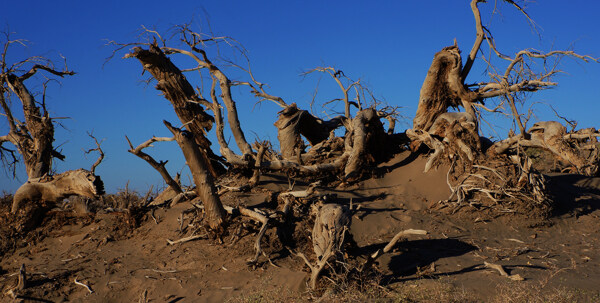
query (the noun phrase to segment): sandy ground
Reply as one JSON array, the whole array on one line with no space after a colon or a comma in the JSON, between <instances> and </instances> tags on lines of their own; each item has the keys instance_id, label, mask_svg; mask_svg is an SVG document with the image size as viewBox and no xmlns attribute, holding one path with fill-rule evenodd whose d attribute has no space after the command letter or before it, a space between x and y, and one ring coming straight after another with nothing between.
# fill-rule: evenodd
<instances>
[{"instance_id":1,"label":"sandy ground","mask_svg":"<svg viewBox=\"0 0 600 303\"><path fill-rule=\"evenodd\" d=\"M379 177L343 188L318 188L319 192L337 193L336 203L352 204L359 209L354 212L350 232L357 246L356 252L365 255L383 246L399 231L410 228L428 230L428 236L412 236L396 245L395 249L378 260L377 267L383 276L380 283L389 286L420 280L425 288L428 281L445 281L483 301L511 288L528 287L549 292L561 287L593 294L600 293L600 179L569 175L549 176L549 187L558 206L553 217L542 222L535 220L528 221L526 214L499 214L495 216L478 216L475 210L455 210L438 202L449 197L445 167L423 174L424 159L412 159L404 152L378 168ZM307 268L299 259L268 245L275 238L273 233L267 233L265 249L273 261L272 265L262 256L259 265L248 265L246 260L254 255L255 232L243 232L239 241L232 245L228 236L221 245L216 239L204 238L170 246L166 239L175 240L190 235L193 212L184 214L192 208L188 202L169 208L161 208L143 216L137 225L131 216L120 212L99 212L94 214L78 215L70 211L52 211L43 225L17 241L17 249L5 249L0 257L0 300L11 303L9 292L16 284L18 269L24 264L28 274L28 286L22 293L22 297L41 302L137 302L145 294L148 302L220 302L265 291L276 291L281 297L306 295ZM251 193L223 196L224 203L240 203L251 206L262 203L269 196L263 190ZM260 186L276 192L288 190L288 181L276 176L264 177ZM2 242L15 235L7 231L14 221L8 213L8 201L0 208L3 231ZM525 280L514 281L485 266L485 262L501 265L509 274Z\"/></svg>"}]
</instances>

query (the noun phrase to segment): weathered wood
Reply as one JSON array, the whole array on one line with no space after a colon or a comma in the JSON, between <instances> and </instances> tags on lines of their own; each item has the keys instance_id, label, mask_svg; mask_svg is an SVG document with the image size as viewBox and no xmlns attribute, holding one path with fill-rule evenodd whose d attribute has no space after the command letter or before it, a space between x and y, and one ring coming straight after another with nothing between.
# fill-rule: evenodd
<instances>
[{"instance_id":1,"label":"weathered wood","mask_svg":"<svg viewBox=\"0 0 600 303\"><path fill-rule=\"evenodd\" d=\"M267 146L268 142L264 142L260 143L257 143L259 146L257 154L255 160L254 170L252 176L248 182L249 186L252 187L256 186L259 182L260 181L261 171L260 172L261 165Z\"/></svg>"},{"instance_id":2,"label":"weathered wood","mask_svg":"<svg viewBox=\"0 0 600 303\"><path fill-rule=\"evenodd\" d=\"M208 165L194 139L194 135L190 132L184 131L174 127L167 121L163 121L166 126L173 134L186 160L192 174L198 196L205 206L206 218L209 227L218 233L222 232L225 225L226 213L217 193L214 180L208 169Z\"/></svg>"},{"instance_id":3,"label":"weathered wood","mask_svg":"<svg viewBox=\"0 0 600 303\"><path fill-rule=\"evenodd\" d=\"M78 195L90 198L95 198L104 193L104 186L102 181L99 177L84 169L68 171L58 175L35 179L31 179L21 186L14 195L11 212L16 213L22 203L27 202L47 201L56 203L61 201L67 197L73 195Z\"/></svg>"},{"instance_id":4,"label":"weathered wood","mask_svg":"<svg viewBox=\"0 0 600 303\"><path fill-rule=\"evenodd\" d=\"M572 147L568 140L577 140L577 138L590 139L596 140L593 132L589 134L568 134L565 126L555 121L542 121L534 124L527 132L529 139L521 134L514 135L504 140L496 142L489 149L488 153L496 153L498 154L505 153L518 146L538 147L548 150L562 162L573 166L582 174L590 175L596 172L598 164L590 162L584 158L576 148Z\"/></svg>"},{"instance_id":5,"label":"weathered wood","mask_svg":"<svg viewBox=\"0 0 600 303\"><path fill-rule=\"evenodd\" d=\"M128 151L133 154L144 160L159 172L165 182L169 187L172 191L174 196L183 193L179 182L175 181L168 172L165 166L168 161L162 161L158 162L152 157L144 152L143 151L144 148L151 146L152 143L160 141L173 141L176 139L173 137L169 138L161 137L153 137L134 148L132 144L127 136L125 136L130 148Z\"/></svg>"},{"instance_id":6,"label":"weathered wood","mask_svg":"<svg viewBox=\"0 0 600 303\"><path fill-rule=\"evenodd\" d=\"M376 111L373 107L359 111L352 120L350 130L346 137L352 144L349 152L349 156L344 173L345 180L351 180L359 176L364 167L368 162L368 158L374 159L381 158L381 154L385 154L388 148L384 141L387 135Z\"/></svg>"},{"instance_id":7,"label":"weathered wood","mask_svg":"<svg viewBox=\"0 0 600 303\"><path fill-rule=\"evenodd\" d=\"M305 110L300 110L294 102L281 111L280 110L278 119L274 124L278 130L278 138L282 157L287 160L291 160L297 157L297 150L303 146L301 135L304 136L311 145L317 144L325 140L329 137L331 131L342 125L345 118L341 116L325 121L315 117Z\"/></svg>"},{"instance_id":8,"label":"weathered wood","mask_svg":"<svg viewBox=\"0 0 600 303\"><path fill-rule=\"evenodd\" d=\"M349 210L345 207L335 204L324 204L317 212L312 233L313 247L315 253L317 257L317 261L315 265L310 265L311 269L310 285L312 289L315 289L318 278L322 270L332 257L340 254L344 240L344 236L351 222L351 218Z\"/></svg>"},{"instance_id":9,"label":"weathered wood","mask_svg":"<svg viewBox=\"0 0 600 303\"><path fill-rule=\"evenodd\" d=\"M212 110L214 114L215 121L216 127L215 131L218 143L220 147L220 152L223 157L227 160L228 164L235 166L246 166L249 164L248 161L241 156L237 155L229 146L224 134L224 125L222 112L221 107L216 92L216 86L217 80L213 77L210 93L212 102Z\"/></svg>"},{"instance_id":10,"label":"weathered wood","mask_svg":"<svg viewBox=\"0 0 600 303\"><path fill-rule=\"evenodd\" d=\"M470 103L477 99L477 94L467 89L463 84L461 76L462 64L459 48L456 45L443 48L440 52L436 53L420 91L419 102L417 112L413 121L413 129L418 130L428 131L433 125L438 116L447 112L448 108L453 107L463 106L468 113L474 113Z\"/></svg>"},{"instance_id":11,"label":"weathered wood","mask_svg":"<svg viewBox=\"0 0 600 303\"><path fill-rule=\"evenodd\" d=\"M26 269L25 264L22 264L19 271L17 287L15 288L18 290L24 290L28 285L27 280Z\"/></svg>"},{"instance_id":12,"label":"weathered wood","mask_svg":"<svg viewBox=\"0 0 600 303\"><path fill-rule=\"evenodd\" d=\"M574 166L579 170L588 164L584 158L575 150L570 146L564 138L567 132L566 127L555 121L536 122L528 131L531 136L531 140L543 147L549 150L560 158L561 160Z\"/></svg>"},{"instance_id":13,"label":"weathered wood","mask_svg":"<svg viewBox=\"0 0 600 303\"><path fill-rule=\"evenodd\" d=\"M251 146L248 143L243 132L238 118L237 107L231 93L231 88L232 84L228 77L224 74L218 66L212 63L204 50L198 47L200 43L196 39L198 34L191 31L185 26L181 28L180 33L182 37L182 41L186 43L191 49L191 51L169 47L163 48L169 52L182 54L186 55L195 60L201 68L206 68L213 79L213 86L210 93L214 96L215 79L219 82L220 94L221 99L227 108L227 119L236 143L241 151L244 155L249 155L253 153ZM198 53L202 58L198 57Z\"/></svg>"}]
</instances>

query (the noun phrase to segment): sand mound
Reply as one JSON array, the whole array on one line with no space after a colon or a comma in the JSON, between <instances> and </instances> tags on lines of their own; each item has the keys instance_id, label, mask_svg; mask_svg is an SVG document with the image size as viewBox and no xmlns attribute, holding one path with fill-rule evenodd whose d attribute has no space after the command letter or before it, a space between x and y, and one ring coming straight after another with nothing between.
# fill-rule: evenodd
<instances>
[{"instance_id":1,"label":"sand mound","mask_svg":"<svg viewBox=\"0 0 600 303\"><path fill-rule=\"evenodd\" d=\"M232 222L229 235L221 242L204 235L197 223L200 216L188 202L169 208L148 209L141 212L100 210L95 213L79 215L70 210L46 210L42 218L26 224L30 218L12 216L8 213L10 200L6 198L0 202L1 236L0 284L4 301L9 299L8 293L16 284L16 273L23 263L26 267L30 284L20 295L29 299L78 302L137 302L144 293L149 302L220 302L233 298L260 299L270 301L304 300L310 295L306 290L307 269L301 260L282 249L274 229L270 229L261 246L274 264L262 257L258 264L250 265L245 261L254 255L254 242L259 226L251 221L237 218ZM506 220L492 216L478 216L474 210L468 215L434 207L450 196L447 180L447 166L423 174L425 160L402 153L377 168L376 177L348 186L318 186L319 193L336 195L335 203L353 204L351 234L356 244L348 256L359 261L384 245L399 231L410 228L428 230L429 236L410 238L398 244L393 251L377 260L376 268L380 275L379 283L390 289L419 280L419 290L439 289L439 283L449 283L479 299L500 295L492 285L509 289L517 282L522 289L550 292L559 286L594 293L600 280L600 266L592 260L600 259L600 179L571 175L548 175L551 192L560 206L546 224L529 227L516 219ZM229 204L268 207L273 203L271 191L286 191L290 184L285 176L269 175L262 179L260 188L247 193L227 193L222 199ZM511 274L520 274L526 281L514 282L485 267L484 262L500 264ZM295 237L304 237L308 247L311 226L296 225ZM186 243L169 245L167 241L186 237L193 234L203 237ZM301 190L307 186L297 179L294 190ZM241 226L238 241L232 242L236 229ZM73 281L88 285L93 293ZM386 295L394 296L391 290Z\"/></svg>"}]
</instances>

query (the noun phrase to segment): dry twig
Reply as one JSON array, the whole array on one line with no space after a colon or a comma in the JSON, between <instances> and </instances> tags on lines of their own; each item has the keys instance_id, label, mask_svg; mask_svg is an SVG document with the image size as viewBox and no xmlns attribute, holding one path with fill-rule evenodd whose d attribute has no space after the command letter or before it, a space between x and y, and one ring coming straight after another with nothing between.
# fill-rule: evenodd
<instances>
[{"instance_id":1,"label":"dry twig","mask_svg":"<svg viewBox=\"0 0 600 303\"><path fill-rule=\"evenodd\" d=\"M74 282L75 284L83 287L86 288L86 289L89 293L90 294L94 293L93 292L93 290L87 285L78 281L77 282L77 278L74 278Z\"/></svg>"},{"instance_id":2,"label":"dry twig","mask_svg":"<svg viewBox=\"0 0 600 303\"><path fill-rule=\"evenodd\" d=\"M203 239L207 238L207 235L195 235L187 237L186 237L176 240L173 241L169 239L166 239L169 245L173 245L181 243L183 243L191 241L198 239L205 238Z\"/></svg>"}]
</instances>

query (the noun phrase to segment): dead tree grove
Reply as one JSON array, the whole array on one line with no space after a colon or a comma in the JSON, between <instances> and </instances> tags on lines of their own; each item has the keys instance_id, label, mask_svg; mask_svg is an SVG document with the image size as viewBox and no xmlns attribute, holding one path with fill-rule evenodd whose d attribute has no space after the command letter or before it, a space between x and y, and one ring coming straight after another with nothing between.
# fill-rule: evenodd
<instances>
[{"instance_id":1,"label":"dead tree grove","mask_svg":"<svg viewBox=\"0 0 600 303\"><path fill-rule=\"evenodd\" d=\"M113 55L123 50L127 62L137 63L150 75L155 87L170 104L179 121L163 121L167 137L154 136L136 146L126 137L130 153L144 160L160 174L168 187L151 202L140 207L144 211L170 203L189 202L189 212L198 213L191 236L166 242L171 245L211 235L222 244L225 236L231 236L231 246L239 239L244 228L255 231L254 254L247 262L253 266L263 262L275 265L265 244L302 260L310 272L308 282L310 289L319 289L326 273L342 273L349 279L370 274L377 258L391 251L399 240L410 235L425 236L428 231L408 229L398 232L387 245L361 256L347 252L354 244L349 228L357 208L338 199L331 189L342 190L376 174L376 167L401 151L410 151L413 156L427 158L424 170L447 169L447 183L452 195L435 205L456 212L464 207L477 212L514 213L518 211L531 216L546 216L553 208L547 193L545 175L537 168L529 155L532 150L542 150L557 160L560 171L597 176L600 163L599 132L595 129L570 130L558 121L538 121L530 124L530 115L519 110L530 94L556 86L560 60L568 58L582 62L598 62L597 58L567 50L540 51L527 48L507 56L494 41L492 31L484 26L480 5L493 5L484 0L470 0L470 6L475 22L475 40L468 53L463 55L457 41L435 53L422 85L412 126L404 133L394 133L399 108L384 105L364 83L331 66L320 66L305 72L304 76L322 75L341 92L339 99L315 101L324 108L330 105L337 110L318 118L301 100L290 101L268 92L268 85L258 80L252 72L247 52L232 38L195 32L186 24L172 28L168 40L157 31L144 28L138 42L123 44L116 43ZM12 64L7 61L7 53L15 47L25 46L25 41L12 39L6 33L0 63L0 105L8 126L8 133L0 136L0 157L13 171L21 158L29 179L14 194L11 212L16 213L27 203L41 201L58 202L71 195L96 198L104 193L103 182L94 172L104 157L99 141L90 134L95 143L100 157L89 170L79 169L57 174L52 169L52 160L65 158L54 146L54 122L45 105L46 82L41 82L44 91L37 95L29 89L44 75L53 78L75 75L65 64L61 69L45 57L31 57ZM277 145L262 138L249 142L238 114L237 102L243 98L267 103L280 109L272 123L277 132ZM147 151L154 143L175 141L191 172L193 185L186 187L166 169L167 160L155 160ZM482 134L483 118L491 113L510 117L513 127L506 138L493 142ZM231 203L231 192L265 192L265 202L250 208L241 202ZM289 179L289 190L262 189L266 175ZM489 79L472 81L470 72L478 61L487 68ZM497 1L506 4L527 19L532 19L516 0ZM245 64L225 59L219 51L222 46L232 50ZM306 183L305 190L294 189L296 179ZM213 130L217 143L207 139ZM233 144L226 137L226 127L233 138Z\"/></svg>"},{"instance_id":2,"label":"dead tree grove","mask_svg":"<svg viewBox=\"0 0 600 303\"><path fill-rule=\"evenodd\" d=\"M538 122L527 128L529 118L518 111L518 105L526 102L527 94L558 85L552 79L558 72L558 60L567 57L586 62L599 60L567 50L543 52L531 49L522 50L511 56L502 54L495 43L490 30L484 27L479 7L487 1L472 0L470 4L475 21L476 37L469 53L463 58L457 42L436 53L422 85L413 127L404 134L393 134L397 108L382 107L360 80L353 80L334 67L316 67L305 74L322 73L333 80L341 91L341 97L325 103L340 102L344 110L326 121L317 117L294 102L289 103L267 91L267 84L257 81L249 66L245 67L211 54L222 45L239 49L235 40L194 32L187 25L177 26L172 34L179 41L164 39L158 32L145 29L147 41L117 45L117 51L130 48L123 58L135 58L156 82L156 87L171 104L180 121L181 128L164 121L173 137L154 137L136 147L128 140L131 153L145 160L161 174L168 187L157 199L159 203L192 200L193 205L204 211L205 225L222 236L236 216L245 217L261 225L255 245L256 255L249 261L255 264L261 255L270 260L261 247L261 240L268 228L275 228L285 249L304 260L311 272L310 287L316 288L318 278L331 259L340 257L352 212L351 207L332 203L331 197L319 194L317 187L352 183L369 174L371 168L406 146L415 153L424 153L427 160L425 172L446 164L451 197L442 202L479 207L472 201L491 201L488 205L507 207L502 201L520 201L532 209L549 209L544 176L535 169L526 153L526 148L539 148L551 153L568 169L586 175L596 174L598 170L598 132L594 129L567 131L566 127L555 121ZM238 116L233 86L248 87L248 94L258 98L258 102L268 101L281 108L275 121L280 151L274 150L268 141L248 143ZM223 205L220 196L229 191L249 191L259 184L261 174L266 172L300 176L314 182L305 190L276 193L276 209ZM166 171L165 161L156 161L142 150L159 141L177 141L193 175L195 189L188 191ZM313 214L304 224L314 224L312 238L315 256L311 258L290 244L284 228L289 220L306 220L307 201ZM500 113L512 117L516 130L506 139L492 142L480 135L483 112ZM488 47L488 54L478 59L489 67L490 80L467 83L471 69L483 51L484 40ZM424 235L426 231L407 230L399 233L383 250L374 253L356 270L365 272L377 257L389 251L400 238L411 234ZM252 174L244 186L228 186L223 182L225 170ZM223 66L237 69L246 75L246 80L232 80ZM213 152L206 136L210 130L215 130L219 152ZM173 56L185 57L192 65L182 69L171 62ZM230 147L224 135L224 127L229 127L239 153ZM185 75L192 71L209 83L191 83ZM530 20L525 10L515 1L503 0L508 4ZM491 55L502 64L492 64ZM239 54L250 63L242 49ZM533 62L543 68L536 72ZM385 130L383 120L387 120L389 127Z\"/></svg>"},{"instance_id":3,"label":"dead tree grove","mask_svg":"<svg viewBox=\"0 0 600 303\"><path fill-rule=\"evenodd\" d=\"M527 154L533 149L543 150L557 159L562 170L587 175L597 175L600 156L597 139L600 135L596 129L571 130L557 121L530 122L530 116L519 111L519 105L526 104L528 95L554 86L560 59L567 58L587 62L599 62L596 58L567 50L541 51L525 49L506 56L495 43L490 29L483 26L480 8L487 1L471 0L470 5L475 21L475 41L464 58L457 41L435 53L422 85L412 128L401 134L394 134L398 108L383 105L361 81L350 78L342 70L329 66L320 66L307 71L304 75L322 74L340 89L340 98L317 102L323 106L335 104L339 110L324 119L305 109L300 101L291 102L267 92L268 86L255 78L245 50L234 39L195 32L187 25L175 26L167 40L156 31L144 28L140 43L116 44L115 53L124 50L127 62L138 62L173 108L179 122L162 121L169 136L151 138L136 146L126 137L130 153L144 160L160 174L168 187L145 208L188 201L194 211L202 212L200 227L220 241L229 234L235 243L243 228L256 228L255 255L247 261L255 266L261 259L273 264L269 254L263 248L267 232L272 230L280 249L303 260L310 272L309 287L317 289L327 268L344 273L349 277L368 274L377 258L386 253L404 236L428 234L423 230L403 230L385 246L360 258L348 255L345 250L352 242L349 229L355 208L340 202L335 195L321 193L326 189L350 186L372 175L376 166L402 150L427 158L424 171L441 168L448 169L447 180L451 193L447 200L437 203L456 211L467 205L479 211L514 212L515 207L528 214L547 214L552 207L547 195L545 178ZM12 212L17 212L24 203L43 200L57 202L72 194L93 198L103 194L103 184L94 171L104 156L99 142L93 137L100 157L89 171L82 169L53 174L52 159L65 159L53 146L54 125L45 104L45 82L41 99L27 88L41 73L53 78L75 75L65 66L60 70L47 58L31 57L11 65L6 60L8 50L25 42L5 36L0 75L0 103L9 128L8 134L0 136L0 153L3 161L13 167L21 155L29 180L14 194ZM272 143L260 138L255 142L248 142L237 108L238 93L281 109L273 119L279 150L275 150ZM193 186L187 188L166 170L166 161L157 161L146 151L153 143L177 142L193 178ZM481 126L486 113L508 115L514 126L507 138L493 142L483 136ZM260 191L270 192L260 207L224 203L227 192ZM290 182L289 190L274 192L259 187L265 174L287 177ZM489 79L472 81L470 72L477 61L487 67ZM220 54L219 47L231 48L247 65L224 59ZM502 0L508 5L529 20L529 15L515 0ZM305 190L295 190L293 180L302 180L309 184ZM168 244L185 242L202 236L194 234ZM218 150L208 138L210 131L215 131ZM233 138L233 148L225 135L226 127ZM183 68L175 64L173 58L188 65ZM190 73L195 73L202 83L196 83ZM11 143L16 149L9 149L4 143Z\"/></svg>"},{"instance_id":4,"label":"dead tree grove","mask_svg":"<svg viewBox=\"0 0 600 303\"><path fill-rule=\"evenodd\" d=\"M344 104L345 114L325 121L299 108L296 103L287 104L283 98L271 95L265 91L265 85L257 81L249 69L236 65L241 70L246 71L249 81L232 81L226 74L209 56L207 48L223 43L236 43L228 37L209 37L192 31L185 25L176 28L176 34L183 43L183 48L172 47L154 31L148 31L151 42L120 45L120 48L134 46L124 58L136 58L156 81L156 86L171 103L186 132L168 125L173 134L181 133L186 138L193 138L196 144L188 146L191 141L176 140L182 148L190 166L195 183L205 185L196 187L194 196L202 197L203 202L210 201L211 206L205 205L208 226L215 228L225 223L223 208L214 190L214 180L222 171L222 166L253 171L254 175L249 185L257 185L261 171L279 171L316 176L343 172L343 179L349 181L357 179L365 168L385 156L386 150L381 150L380 142L390 135L384 130L380 118L392 119L393 111L379 111L373 107L363 108L364 98L363 88L358 81L346 85L347 79L343 73L330 67L316 69L310 72L327 72L339 85L344 95L341 100ZM275 153L268 142L257 143L252 146L247 141L238 117L235 98L230 89L234 86L247 86L252 94L261 100L269 100L282 108L276 123L281 153ZM194 66L184 70L197 72L211 80L209 87L195 90L185 76L184 71L173 64L169 56L181 55L191 59ZM164 162L157 162L146 154L140 154L141 150L151 143L134 148L130 142L131 152L143 158L160 172L175 196L183 192L164 168ZM214 127L222 159L214 155L205 133ZM224 128L228 125L241 155L231 149L224 135ZM336 137L332 131L342 126L347 130L344 137ZM357 92L355 100L349 100L349 90ZM352 118L350 106L356 107L358 111ZM312 147L306 152L305 139ZM208 177L204 170L210 172ZM199 160L191 162L191 158ZM196 163L192 169L191 163Z\"/></svg>"}]
</instances>

